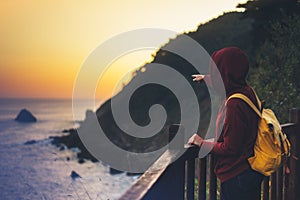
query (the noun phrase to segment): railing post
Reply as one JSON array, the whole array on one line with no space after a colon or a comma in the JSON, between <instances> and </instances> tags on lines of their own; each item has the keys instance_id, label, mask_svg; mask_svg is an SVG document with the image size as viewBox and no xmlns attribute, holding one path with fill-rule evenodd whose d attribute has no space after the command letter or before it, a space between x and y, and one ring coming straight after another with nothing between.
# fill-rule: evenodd
<instances>
[{"instance_id":1,"label":"railing post","mask_svg":"<svg viewBox=\"0 0 300 200\"><path fill-rule=\"evenodd\" d=\"M281 166L276 173L277 184L276 187L276 199L281 200L283 199L283 180L284 182L283 177L284 177L283 174L284 173L283 166Z\"/></svg>"},{"instance_id":2,"label":"railing post","mask_svg":"<svg viewBox=\"0 0 300 200\"><path fill-rule=\"evenodd\" d=\"M296 124L295 129L293 129L293 133L289 134L288 135L291 145L291 155L289 165L290 163L290 170L291 172L289 176L289 181L287 194L288 200L294 200L299 199L300 195L300 143L300 109L295 109L295 108L290 110L290 122Z\"/></svg>"},{"instance_id":3,"label":"railing post","mask_svg":"<svg viewBox=\"0 0 300 200\"><path fill-rule=\"evenodd\" d=\"M205 158L198 159L198 199L201 200L206 200L206 180L207 168L207 157L203 157Z\"/></svg>"},{"instance_id":4,"label":"railing post","mask_svg":"<svg viewBox=\"0 0 300 200\"><path fill-rule=\"evenodd\" d=\"M195 196L194 194L195 190L195 159L196 158L192 157L188 159L186 163L186 200L194 200Z\"/></svg>"},{"instance_id":5,"label":"railing post","mask_svg":"<svg viewBox=\"0 0 300 200\"><path fill-rule=\"evenodd\" d=\"M263 181L262 188L263 186L263 200L269 200L269 195L270 197L269 193L269 189L270 189L269 185L270 181L270 177L265 177Z\"/></svg>"},{"instance_id":6,"label":"railing post","mask_svg":"<svg viewBox=\"0 0 300 200\"><path fill-rule=\"evenodd\" d=\"M271 196L270 194L271 200L276 200L276 186L277 184L276 173L273 173L270 178L271 182Z\"/></svg>"},{"instance_id":7,"label":"railing post","mask_svg":"<svg viewBox=\"0 0 300 200\"><path fill-rule=\"evenodd\" d=\"M210 154L209 157L209 168L210 166L209 173L209 199L212 200L216 200L217 198L217 178L214 172L215 160L215 156L212 154Z\"/></svg>"}]
</instances>

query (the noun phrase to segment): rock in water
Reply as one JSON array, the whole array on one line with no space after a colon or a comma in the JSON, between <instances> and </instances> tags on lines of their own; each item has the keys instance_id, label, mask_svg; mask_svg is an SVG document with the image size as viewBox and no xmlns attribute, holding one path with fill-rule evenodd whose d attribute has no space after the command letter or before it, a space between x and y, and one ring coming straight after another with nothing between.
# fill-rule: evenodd
<instances>
[{"instance_id":1,"label":"rock in water","mask_svg":"<svg viewBox=\"0 0 300 200\"><path fill-rule=\"evenodd\" d=\"M35 140L30 140L24 143L25 145L29 145L36 144L38 142Z\"/></svg>"},{"instance_id":2,"label":"rock in water","mask_svg":"<svg viewBox=\"0 0 300 200\"><path fill-rule=\"evenodd\" d=\"M122 171L115 169L111 167L109 169L109 173L112 175L121 174L119 173L124 173L124 171Z\"/></svg>"},{"instance_id":3,"label":"rock in water","mask_svg":"<svg viewBox=\"0 0 300 200\"><path fill-rule=\"evenodd\" d=\"M77 178L81 178L81 177L77 172L73 171L71 173L71 175L70 175L73 180Z\"/></svg>"},{"instance_id":4,"label":"rock in water","mask_svg":"<svg viewBox=\"0 0 300 200\"><path fill-rule=\"evenodd\" d=\"M92 118L96 115L93 111L88 109L87 111L86 109L85 120L88 120Z\"/></svg>"},{"instance_id":5,"label":"rock in water","mask_svg":"<svg viewBox=\"0 0 300 200\"><path fill-rule=\"evenodd\" d=\"M37 121L36 117L34 117L32 113L26 109L22 109L19 113L17 117L16 116L15 121L22 122L30 123L31 122L35 122Z\"/></svg>"}]
</instances>

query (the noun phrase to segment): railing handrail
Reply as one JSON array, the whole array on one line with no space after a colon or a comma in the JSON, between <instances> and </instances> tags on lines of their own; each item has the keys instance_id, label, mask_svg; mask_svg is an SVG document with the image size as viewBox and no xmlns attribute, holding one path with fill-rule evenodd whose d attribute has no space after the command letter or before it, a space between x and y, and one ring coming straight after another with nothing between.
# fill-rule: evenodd
<instances>
[{"instance_id":1,"label":"railing handrail","mask_svg":"<svg viewBox=\"0 0 300 200\"><path fill-rule=\"evenodd\" d=\"M153 163L149 169L142 175L138 178L138 179L127 191L120 199L121 200L133 200L143 199L144 196L159 179L161 176L167 169L175 160L176 158L176 162L181 162L179 161L185 160L189 158L196 158L198 155L199 149L200 148L194 145L185 145L184 148L185 150L183 154L182 153L182 151L178 150L172 150L168 149L161 155L157 161ZM179 154L182 154L179 158L178 159Z\"/></svg>"}]
</instances>

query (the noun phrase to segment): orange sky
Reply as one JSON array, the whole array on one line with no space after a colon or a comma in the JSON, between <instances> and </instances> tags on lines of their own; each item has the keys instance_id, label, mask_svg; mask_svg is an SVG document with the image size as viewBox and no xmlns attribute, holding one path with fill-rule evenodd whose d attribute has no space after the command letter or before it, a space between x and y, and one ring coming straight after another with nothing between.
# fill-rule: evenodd
<instances>
[{"instance_id":1,"label":"orange sky","mask_svg":"<svg viewBox=\"0 0 300 200\"><path fill-rule=\"evenodd\" d=\"M162 1L136 0L118 0L102 1L90 0L86 1L58 0L13 0L0 2L0 98L71 98L75 79L80 67L91 51L103 42L117 34L139 28L159 28L172 30L179 33L195 29L199 23L204 22L221 14L225 11L235 10L235 6L240 2L245 2L245 0L166 0ZM126 55L114 62L102 81L104 88L97 92L97 98L107 98L111 94L111 90L128 71L140 65L151 57L152 50L147 50Z\"/></svg>"}]
</instances>

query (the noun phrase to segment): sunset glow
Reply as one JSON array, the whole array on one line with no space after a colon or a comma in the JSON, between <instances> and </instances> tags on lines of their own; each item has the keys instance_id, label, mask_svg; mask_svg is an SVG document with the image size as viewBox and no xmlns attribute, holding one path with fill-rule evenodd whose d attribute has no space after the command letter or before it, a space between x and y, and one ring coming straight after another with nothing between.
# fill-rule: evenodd
<instances>
[{"instance_id":1,"label":"sunset glow","mask_svg":"<svg viewBox=\"0 0 300 200\"><path fill-rule=\"evenodd\" d=\"M238 3L246 2L243 0L217 0L209 1L199 0L185 1L177 0L155 1L137 0L123 1L119 0L105 1L73 1L69 0L57 1L40 1L36 0L22 1L12 0L14 1L1 1L0 8L0 98L71 98L75 79L82 64L88 56L98 45L117 34L139 28L157 28L168 29L179 33L196 29L198 25L222 14L227 11L233 11ZM111 95L111 91L120 81L121 77L150 59L153 51L148 50L127 55L113 63L112 67L101 81L96 93L98 98L107 98Z\"/></svg>"}]
</instances>

